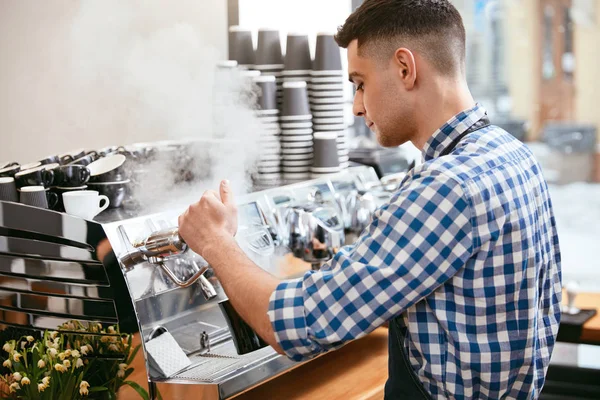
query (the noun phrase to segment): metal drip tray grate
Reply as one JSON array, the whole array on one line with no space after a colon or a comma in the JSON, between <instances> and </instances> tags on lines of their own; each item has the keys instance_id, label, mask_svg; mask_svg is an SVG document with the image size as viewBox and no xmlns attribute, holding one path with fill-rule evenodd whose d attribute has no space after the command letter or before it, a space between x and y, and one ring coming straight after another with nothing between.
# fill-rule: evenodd
<instances>
[{"instance_id":1,"label":"metal drip tray grate","mask_svg":"<svg viewBox=\"0 0 600 400\"><path fill-rule=\"evenodd\" d=\"M184 351L188 355L200 349L200 336L203 331L205 331L213 337L221 331L225 331L225 328L203 322L195 321L186 324L171 331L171 333L179 345Z\"/></svg>"},{"instance_id":2,"label":"metal drip tray grate","mask_svg":"<svg viewBox=\"0 0 600 400\"><path fill-rule=\"evenodd\" d=\"M214 352L193 356L189 358L195 366L172 377L174 379L190 380L209 383L213 382L238 371L250 365L272 356L277 353L269 346L254 352L240 356L236 352L232 342L214 349Z\"/></svg>"}]
</instances>

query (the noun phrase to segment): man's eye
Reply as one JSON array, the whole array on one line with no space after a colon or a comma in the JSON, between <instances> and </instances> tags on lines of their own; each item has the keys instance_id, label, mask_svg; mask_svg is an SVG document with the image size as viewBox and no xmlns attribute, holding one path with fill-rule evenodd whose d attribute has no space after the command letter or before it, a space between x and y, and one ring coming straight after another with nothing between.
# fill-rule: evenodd
<instances>
[{"instance_id":1,"label":"man's eye","mask_svg":"<svg viewBox=\"0 0 600 400\"><path fill-rule=\"evenodd\" d=\"M358 85L357 86L356 90L359 91L363 90L364 88L364 83L362 83Z\"/></svg>"}]
</instances>

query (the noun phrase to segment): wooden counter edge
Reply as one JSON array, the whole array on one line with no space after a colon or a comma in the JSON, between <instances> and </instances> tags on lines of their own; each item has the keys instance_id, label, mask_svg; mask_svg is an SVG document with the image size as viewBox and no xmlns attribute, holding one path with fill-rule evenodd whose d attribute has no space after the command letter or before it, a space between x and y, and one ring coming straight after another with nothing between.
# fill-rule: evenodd
<instances>
[{"instance_id":1,"label":"wooden counter edge","mask_svg":"<svg viewBox=\"0 0 600 400\"><path fill-rule=\"evenodd\" d=\"M317 398L325 392L329 400L367 400L383 398L383 390L387 376L388 349L387 344L388 328L381 327L364 337L354 341L335 351L329 352L270 378L249 389L231 398L236 400L275 399L304 400ZM143 355L140 350L131 365L135 369L129 379L147 389L147 380ZM141 398L131 387L125 386L120 389L118 399L123 400L136 400ZM133 345L139 344L139 334L135 334ZM164 400L171 400L167 395L163 395Z\"/></svg>"}]
</instances>

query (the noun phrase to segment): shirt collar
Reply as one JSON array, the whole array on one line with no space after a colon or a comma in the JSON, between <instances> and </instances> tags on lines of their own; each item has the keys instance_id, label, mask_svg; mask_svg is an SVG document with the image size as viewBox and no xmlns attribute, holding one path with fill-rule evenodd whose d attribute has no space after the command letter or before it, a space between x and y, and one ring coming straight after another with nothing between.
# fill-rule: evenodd
<instances>
[{"instance_id":1,"label":"shirt collar","mask_svg":"<svg viewBox=\"0 0 600 400\"><path fill-rule=\"evenodd\" d=\"M474 107L461 112L450 119L441 127L435 131L425 144L422 151L423 159L427 161L440 156L440 153L444 151L456 138L487 114L486 110L478 102Z\"/></svg>"}]
</instances>

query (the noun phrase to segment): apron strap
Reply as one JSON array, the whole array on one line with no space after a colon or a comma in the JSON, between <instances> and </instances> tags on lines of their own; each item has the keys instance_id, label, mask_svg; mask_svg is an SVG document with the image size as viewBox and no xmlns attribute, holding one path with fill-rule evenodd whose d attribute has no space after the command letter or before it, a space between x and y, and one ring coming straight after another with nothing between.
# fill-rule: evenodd
<instances>
[{"instance_id":1,"label":"apron strap","mask_svg":"<svg viewBox=\"0 0 600 400\"><path fill-rule=\"evenodd\" d=\"M486 114L483 117L476 122L468 129L452 141L449 146L440 153L440 156L444 156L449 154L458 144L465 136L471 133L492 125Z\"/></svg>"}]
</instances>

